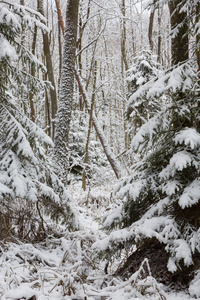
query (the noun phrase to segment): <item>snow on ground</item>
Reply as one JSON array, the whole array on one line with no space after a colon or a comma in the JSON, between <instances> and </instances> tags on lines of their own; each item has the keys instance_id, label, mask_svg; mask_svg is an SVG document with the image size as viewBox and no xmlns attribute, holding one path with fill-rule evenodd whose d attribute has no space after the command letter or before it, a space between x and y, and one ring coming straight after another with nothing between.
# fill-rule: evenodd
<instances>
[{"instance_id":1,"label":"snow on ground","mask_svg":"<svg viewBox=\"0 0 200 300\"><path fill-rule=\"evenodd\" d=\"M66 232L61 238L50 237L45 241L41 243L32 245L28 243L17 242L0 242L0 300L19 300L23 299L30 300L101 300L105 299L112 300L144 299L155 300L190 300L194 299L189 294L183 293L170 293L166 292L164 287L151 276L150 269L148 274L144 274L144 266L146 266L145 270L149 268L148 261L145 260L138 271L127 281L122 280L104 272L105 262L98 260L93 252L92 247L93 243L103 238L107 234L100 230L102 223L102 219L110 208L114 205L114 198L111 192L111 186L98 186L82 191L80 183L74 186L70 186L69 191L76 206L80 222L80 231L72 232ZM197 280L194 284L193 290L198 289L199 281Z\"/></svg>"}]
</instances>

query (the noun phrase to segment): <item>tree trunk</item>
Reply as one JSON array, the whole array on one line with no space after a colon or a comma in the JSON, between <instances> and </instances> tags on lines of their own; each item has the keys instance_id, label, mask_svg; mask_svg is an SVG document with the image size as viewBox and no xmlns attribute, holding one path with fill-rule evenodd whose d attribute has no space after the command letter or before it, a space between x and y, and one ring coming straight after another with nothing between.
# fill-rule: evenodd
<instances>
[{"instance_id":1,"label":"tree trunk","mask_svg":"<svg viewBox=\"0 0 200 300\"><path fill-rule=\"evenodd\" d=\"M121 5L122 18L121 23L121 64L122 90L122 95L124 99L125 97L125 87L124 89L125 83L125 76L124 71L126 72L128 69L128 65L126 55L126 50L125 52L126 46L126 28L125 19L126 15L125 6L125 0L122 0ZM127 132L126 112L125 102L123 102L123 111L124 121L123 119L124 125L124 132L125 140L124 138L125 147L128 151L129 144L129 140Z\"/></svg>"},{"instance_id":2,"label":"tree trunk","mask_svg":"<svg viewBox=\"0 0 200 300\"><path fill-rule=\"evenodd\" d=\"M58 87L58 94L60 90L61 75L62 71L62 35L64 36L64 22L62 17L62 13L60 7L60 0L55 0L57 10L58 20L58 38L59 54L59 70ZM62 30L62 34L61 33Z\"/></svg>"},{"instance_id":3,"label":"tree trunk","mask_svg":"<svg viewBox=\"0 0 200 300\"><path fill-rule=\"evenodd\" d=\"M118 163L108 144L104 135L103 131L99 125L96 117L94 113L92 115L92 119L95 130L99 139L101 143L108 160L117 178L120 178L120 171ZM75 71L75 76L79 86L79 89L82 95L87 109L90 114L91 109L90 102L86 91L84 87L81 79L77 71Z\"/></svg>"},{"instance_id":4,"label":"tree trunk","mask_svg":"<svg viewBox=\"0 0 200 300\"><path fill-rule=\"evenodd\" d=\"M86 144L85 154L84 161L84 165L86 165L88 157L89 145L90 136L92 124L92 118L94 105L95 99L96 80L97 70L97 61L95 61L94 66L93 86L93 89L92 98L90 112L89 123L87 139ZM86 189L86 169L85 171L86 166L84 166L84 169L82 179L82 187L85 192Z\"/></svg>"},{"instance_id":5,"label":"tree trunk","mask_svg":"<svg viewBox=\"0 0 200 300\"><path fill-rule=\"evenodd\" d=\"M149 25L148 36L149 40L150 50L153 51L153 38L152 40L153 29L154 15L154 11L155 10L151 11L149 21Z\"/></svg>"},{"instance_id":6,"label":"tree trunk","mask_svg":"<svg viewBox=\"0 0 200 300\"><path fill-rule=\"evenodd\" d=\"M159 6L158 11L158 57L157 55L158 59L158 62L161 63L161 39L162 41L161 34L161 18L162 12L161 14L161 9Z\"/></svg>"},{"instance_id":7,"label":"tree trunk","mask_svg":"<svg viewBox=\"0 0 200 300\"><path fill-rule=\"evenodd\" d=\"M48 90L46 90L45 93L45 131L47 135L51 136L51 118L49 101ZM48 78L44 79L47 80L47 79Z\"/></svg>"},{"instance_id":8,"label":"tree trunk","mask_svg":"<svg viewBox=\"0 0 200 300\"><path fill-rule=\"evenodd\" d=\"M31 115L31 119L34 123L35 121L35 109L33 99L33 94L31 91L29 94L30 107ZM34 31L32 46L32 54L35 55L36 42L37 36L37 26L35 26ZM31 76L34 77L35 77L35 69L33 65L31 63Z\"/></svg>"},{"instance_id":9,"label":"tree trunk","mask_svg":"<svg viewBox=\"0 0 200 300\"><path fill-rule=\"evenodd\" d=\"M125 19L126 15L125 8L125 0L122 0L121 7L122 16L121 23L121 52L123 63L125 67L125 71L129 70L128 69L128 65L126 55L126 26Z\"/></svg>"},{"instance_id":10,"label":"tree trunk","mask_svg":"<svg viewBox=\"0 0 200 300\"><path fill-rule=\"evenodd\" d=\"M188 47L189 43L188 36L188 27L185 21L185 20L187 16L187 12L184 11L180 13L179 11L181 7L182 1L183 0L170 0L169 3L169 7L171 19L171 28L172 30L181 24L181 26L178 30L176 36L172 38L171 45L172 65L175 65L188 59Z\"/></svg>"},{"instance_id":11,"label":"tree trunk","mask_svg":"<svg viewBox=\"0 0 200 300\"><path fill-rule=\"evenodd\" d=\"M55 0L57 11L58 17L58 21L60 26L62 30L63 36L64 34L64 21L63 20L61 11L60 6L60 0Z\"/></svg>"},{"instance_id":12,"label":"tree trunk","mask_svg":"<svg viewBox=\"0 0 200 300\"><path fill-rule=\"evenodd\" d=\"M79 20L79 35L77 49L78 47L78 52L81 51L82 47L82 27L83 27L81 14L80 13ZM81 75L82 75L82 57L81 53L80 53L77 58L78 65L78 69ZM84 108L82 97L80 93L79 95L79 108L81 112L82 110L83 112ZM84 187L83 189L85 190ZM82 6L81 7L82 9ZM85 173L85 170L84 171ZM83 175L84 177L84 174Z\"/></svg>"},{"instance_id":13,"label":"tree trunk","mask_svg":"<svg viewBox=\"0 0 200 300\"><path fill-rule=\"evenodd\" d=\"M95 115L94 116L94 112L92 115L92 119L95 130L99 139L101 143L107 158L117 178L120 178L120 170L118 164L118 163L108 144L106 141L104 134L102 130L99 125ZM77 71L75 71L75 76L78 83L79 89L89 113L91 112L89 100L87 95L86 90L83 85L82 81ZM63 27L64 23L63 22L59 22L62 28L63 31L64 25ZM57 15L61 18L62 18L62 15L61 14ZM88 13L89 15L89 11L88 9ZM67 17L66 20L67 22ZM66 26L67 28L67 23ZM56 155L56 150L55 153Z\"/></svg>"},{"instance_id":14,"label":"tree trunk","mask_svg":"<svg viewBox=\"0 0 200 300\"><path fill-rule=\"evenodd\" d=\"M197 62L199 74L198 77L199 75L199 85L200 83L200 49L199 45L200 41L200 35L198 31L198 25L197 28L195 35L196 33L196 50ZM196 5L196 18L195 23L198 24L199 22L200 5L199 1Z\"/></svg>"},{"instance_id":15,"label":"tree trunk","mask_svg":"<svg viewBox=\"0 0 200 300\"><path fill-rule=\"evenodd\" d=\"M73 98L74 84L75 57L76 46L77 30L78 16L79 0L69 0L67 4L66 13L65 33L64 38L63 58L62 67L61 84L60 89L58 111L56 121L55 135L55 139L54 156L55 162L60 168L60 175L64 178L62 178L65 183L67 179L68 167L68 157L67 153L68 149L68 140L72 109Z\"/></svg>"},{"instance_id":16,"label":"tree trunk","mask_svg":"<svg viewBox=\"0 0 200 300\"><path fill-rule=\"evenodd\" d=\"M140 3L141 5L140 11L141 9L140 18L140 32L141 30L140 35L141 41L140 50L144 49L143 48L143 19L142 15L143 7L143 0L139 0L142 2Z\"/></svg>"},{"instance_id":17,"label":"tree trunk","mask_svg":"<svg viewBox=\"0 0 200 300\"><path fill-rule=\"evenodd\" d=\"M54 78L54 74L51 56L50 48L49 37L47 32L43 32L43 42L44 54L46 59L46 63L48 78L51 83L53 87L53 88L50 89L51 105L51 115L52 121L51 119L52 125L52 129L51 131L52 135L52 139L54 139L55 125L55 119L57 111L57 98L56 87ZM38 0L38 10L43 16L44 14L43 0Z\"/></svg>"}]
</instances>

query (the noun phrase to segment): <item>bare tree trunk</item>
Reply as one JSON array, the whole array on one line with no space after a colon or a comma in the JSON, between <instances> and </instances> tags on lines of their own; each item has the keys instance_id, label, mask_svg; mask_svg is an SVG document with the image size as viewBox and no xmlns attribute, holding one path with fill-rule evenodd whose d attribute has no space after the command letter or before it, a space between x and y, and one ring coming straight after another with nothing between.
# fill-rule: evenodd
<instances>
[{"instance_id":1,"label":"bare tree trunk","mask_svg":"<svg viewBox=\"0 0 200 300\"><path fill-rule=\"evenodd\" d=\"M46 127L45 131L50 137L51 135L51 118L49 102L48 92L46 89L45 94L45 127ZM44 79L47 80L47 79L48 78Z\"/></svg>"},{"instance_id":2,"label":"bare tree trunk","mask_svg":"<svg viewBox=\"0 0 200 300\"><path fill-rule=\"evenodd\" d=\"M81 56L82 42L82 38L85 27L89 18L90 12L90 4L91 0L88 0L86 20L84 24L82 24L82 20L80 16L79 21L79 34L77 42L78 52L80 52L78 56L78 62L79 70L81 73L82 65ZM57 9L58 18L59 24L63 34L64 36L64 31L65 31L64 27L64 23L60 7L60 0L55 0L56 5ZM79 103L80 109L82 112L83 108L83 105L81 97L79 99ZM92 68L94 56L92 56L91 63L91 68ZM89 76L88 80L88 84L89 84L90 76ZM96 44L95 47L96 49ZM91 74L91 69L90 72Z\"/></svg>"},{"instance_id":3,"label":"bare tree trunk","mask_svg":"<svg viewBox=\"0 0 200 300\"><path fill-rule=\"evenodd\" d=\"M92 69L94 62L95 52L97 44L97 40L96 39L93 49L93 51L90 63L90 67L88 69L88 73L86 85L86 89L87 91L90 82L92 73Z\"/></svg>"},{"instance_id":4,"label":"bare tree trunk","mask_svg":"<svg viewBox=\"0 0 200 300\"><path fill-rule=\"evenodd\" d=\"M52 135L52 139L54 139L55 125L55 119L57 111L57 98L56 87L54 78L54 74L51 56L49 40L48 34L47 32L43 32L43 41L44 53L46 60L47 72L49 81L50 81L53 87L53 88L50 89L51 105L52 129L51 131ZM37 0L38 2L38 10L43 16L44 14L43 0Z\"/></svg>"},{"instance_id":5,"label":"bare tree trunk","mask_svg":"<svg viewBox=\"0 0 200 300\"><path fill-rule=\"evenodd\" d=\"M125 10L125 0L122 0L121 9L122 14L121 25L121 52L123 61L125 68L126 72L128 69L128 65L126 55L126 26L125 19L126 15Z\"/></svg>"},{"instance_id":6,"label":"bare tree trunk","mask_svg":"<svg viewBox=\"0 0 200 300\"><path fill-rule=\"evenodd\" d=\"M200 50L199 46L200 40L200 34L198 32L198 27L197 25L196 36L196 50L197 62L199 74L198 77L199 75L199 85L200 83ZM196 18L195 23L198 24L199 22L200 5L199 1L196 5Z\"/></svg>"},{"instance_id":7,"label":"bare tree trunk","mask_svg":"<svg viewBox=\"0 0 200 300\"><path fill-rule=\"evenodd\" d=\"M135 36L134 27L131 23L131 38L132 50L132 54L134 57L136 49L135 40ZM130 11L130 15L132 16L133 14L132 9L132 5L131 0L129 5Z\"/></svg>"},{"instance_id":8,"label":"bare tree trunk","mask_svg":"<svg viewBox=\"0 0 200 300\"><path fill-rule=\"evenodd\" d=\"M169 38L167 40L167 68L170 68L171 64L171 42ZM169 20L167 28L168 32L168 36L170 33L171 24L170 26L170 20Z\"/></svg>"},{"instance_id":9,"label":"bare tree trunk","mask_svg":"<svg viewBox=\"0 0 200 300\"><path fill-rule=\"evenodd\" d=\"M95 130L99 139L101 143L108 160L117 178L120 178L120 170L118 164L118 163L108 144L106 140L103 132L99 125L96 117L93 112L92 117L92 119ZM80 92L81 93L87 109L89 113L91 112L91 108L90 103L86 90L83 85L81 78L77 71L75 71L75 77L78 83L79 88ZM62 22L60 22L61 26L65 24ZM65 27L62 27L62 31L63 29ZM62 18L62 14L60 17Z\"/></svg>"},{"instance_id":10,"label":"bare tree trunk","mask_svg":"<svg viewBox=\"0 0 200 300\"><path fill-rule=\"evenodd\" d=\"M142 21L143 23L142 16L143 4L143 0L139 0L141 1L140 5L141 3L141 8L140 23L140 32L141 30L140 34L141 40L141 46L140 48L142 51L143 47L143 25Z\"/></svg>"},{"instance_id":11,"label":"bare tree trunk","mask_svg":"<svg viewBox=\"0 0 200 300\"><path fill-rule=\"evenodd\" d=\"M59 23L59 19L58 21L58 36L59 52L59 71L58 86L58 93L59 95L60 85L61 78L62 66L62 40L61 27Z\"/></svg>"},{"instance_id":12,"label":"bare tree trunk","mask_svg":"<svg viewBox=\"0 0 200 300\"><path fill-rule=\"evenodd\" d=\"M200 86L200 50L199 46L200 40L200 35L198 31L198 25L197 27L195 35L196 33L196 53L198 69L198 83ZM196 18L195 23L198 24L199 22L200 5L199 1L196 5ZM200 104L198 101L198 108L200 108ZM198 123L199 125L199 129L200 127L200 121Z\"/></svg>"},{"instance_id":13,"label":"bare tree trunk","mask_svg":"<svg viewBox=\"0 0 200 300\"><path fill-rule=\"evenodd\" d=\"M112 111L113 105L113 98L110 98L109 105L109 144L112 149L113 145L113 126L112 115L113 109ZM110 64L107 59L109 57L108 50L107 42L104 36L105 53L107 68L107 73L108 78L111 78ZM109 93L110 95L110 92L109 91L105 98L105 95L102 88L103 96L103 100L105 106L105 101L108 96ZM110 83L108 89L109 90L111 90ZM108 127L108 124L107 125Z\"/></svg>"},{"instance_id":14,"label":"bare tree trunk","mask_svg":"<svg viewBox=\"0 0 200 300\"><path fill-rule=\"evenodd\" d=\"M79 35L77 49L78 47L78 52L81 51L82 47L82 27L83 27L81 14L80 12L79 19ZM82 57L81 53L80 53L77 58L78 65L78 69L81 75L82 75ZM79 92L79 107L80 111L83 111L84 108L83 101L81 94ZM85 190L84 186L83 189ZM81 7L82 9L82 6ZM85 173L85 170L84 171Z\"/></svg>"},{"instance_id":15,"label":"bare tree trunk","mask_svg":"<svg viewBox=\"0 0 200 300\"><path fill-rule=\"evenodd\" d=\"M70 125L72 109L74 86L74 81L75 59L76 44L77 32L78 16L79 0L69 0L67 4L66 13L65 33L64 38L63 58L62 67L61 84L60 89L58 111L56 120L55 137L54 158L55 162L60 168L60 175L62 176L63 182L67 182L68 164L68 141Z\"/></svg>"},{"instance_id":16,"label":"bare tree trunk","mask_svg":"<svg viewBox=\"0 0 200 300\"><path fill-rule=\"evenodd\" d=\"M161 39L162 41L161 32L161 18L162 12L161 14L161 9L159 6L158 11L158 62L161 62Z\"/></svg>"},{"instance_id":17,"label":"bare tree trunk","mask_svg":"<svg viewBox=\"0 0 200 300\"><path fill-rule=\"evenodd\" d=\"M93 111L92 118L93 124L98 137L101 143L108 160L117 178L120 178L120 169L118 163L107 142L102 129L101 128L98 123L98 121ZM84 87L81 79L77 71L75 71L75 76L79 86L79 89L82 95L87 109L89 113L91 112L91 108L89 99L86 91Z\"/></svg>"},{"instance_id":18,"label":"bare tree trunk","mask_svg":"<svg viewBox=\"0 0 200 300\"><path fill-rule=\"evenodd\" d=\"M29 94L30 107L31 115L31 119L34 123L35 121L35 109L33 99L33 94L31 91ZM37 36L37 26L34 27L34 32L32 46L32 54L35 55L36 42ZM32 64L31 67L31 76L35 77L35 69Z\"/></svg>"},{"instance_id":19,"label":"bare tree trunk","mask_svg":"<svg viewBox=\"0 0 200 300\"><path fill-rule=\"evenodd\" d=\"M150 50L153 51L153 38L152 40L153 31L154 15L154 10L152 10L150 14L149 23L148 36L149 40Z\"/></svg>"},{"instance_id":20,"label":"bare tree trunk","mask_svg":"<svg viewBox=\"0 0 200 300\"><path fill-rule=\"evenodd\" d=\"M22 105L25 115L27 115L28 111L27 113L26 97L26 94L25 96L23 85L20 88L21 98L23 99L22 104ZM25 31L23 25L22 27L21 42L22 45L26 44L25 43ZM24 5L23 6L25 5L25 1L24 0L20 0L20 5ZM26 67L24 66L22 68L25 72Z\"/></svg>"},{"instance_id":21,"label":"bare tree trunk","mask_svg":"<svg viewBox=\"0 0 200 300\"><path fill-rule=\"evenodd\" d=\"M122 82L122 94L124 99L125 97L125 91L124 87L125 83L124 68L126 72L128 69L128 65L127 61L125 48L126 44L126 26L125 19L126 15L125 6L125 0L122 0L121 5L122 18L121 23L121 64ZM128 149L129 145L128 137L127 132L126 114L125 111L126 111L125 102L123 102L123 107L124 125L124 134L125 138L124 142L125 144L125 148Z\"/></svg>"},{"instance_id":22,"label":"bare tree trunk","mask_svg":"<svg viewBox=\"0 0 200 300\"><path fill-rule=\"evenodd\" d=\"M58 22L58 36L59 52L59 71L58 88L58 94L60 90L61 75L62 71L62 44L61 39L62 41L61 30L64 37L64 31L65 31L64 27L64 23L60 6L60 0L55 0L56 8L57 8Z\"/></svg>"},{"instance_id":23,"label":"bare tree trunk","mask_svg":"<svg viewBox=\"0 0 200 300\"><path fill-rule=\"evenodd\" d=\"M64 21L63 20L61 11L60 6L60 0L55 0L57 11L58 17L58 21L60 26L62 30L63 36L64 34Z\"/></svg>"},{"instance_id":24,"label":"bare tree trunk","mask_svg":"<svg viewBox=\"0 0 200 300\"><path fill-rule=\"evenodd\" d=\"M81 16L82 9L82 5L80 6L81 12L80 12L79 17L79 28L77 45L78 53L77 59L78 65L78 69L80 73L81 76L82 74L82 38L86 24L87 24L90 14L90 4L91 0L88 0L87 9L87 11L86 20L84 24L82 20L82 14ZM84 109L84 102L80 93L79 98L79 107L82 112ZM91 67L93 64L93 55L91 61ZM88 83L89 85L89 81L88 79Z\"/></svg>"},{"instance_id":25,"label":"bare tree trunk","mask_svg":"<svg viewBox=\"0 0 200 300\"><path fill-rule=\"evenodd\" d=\"M92 124L92 118L94 105L95 99L96 80L97 70L97 61L95 61L94 66L93 86L93 89L92 98L90 112L89 123L87 139L85 153L84 161L84 165L86 165L88 157L89 143L91 130ZM86 189L86 171L84 166L84 169L82 179L82 187L85 192Z\"/></svg>"}]
</instances>

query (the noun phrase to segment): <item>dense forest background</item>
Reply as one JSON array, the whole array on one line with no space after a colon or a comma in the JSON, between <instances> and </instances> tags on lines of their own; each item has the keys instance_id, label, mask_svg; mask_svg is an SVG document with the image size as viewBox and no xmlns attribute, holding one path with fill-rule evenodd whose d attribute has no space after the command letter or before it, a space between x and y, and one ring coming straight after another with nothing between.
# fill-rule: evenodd
<instances>
[{"instance_id":1,"label":"dense forest background","mask_svg":"<svg viewBox=\"0 0 200 300\"><path fill-rule=\"evenodd\" d=\"M3 1L0 5L0 248L2 275L0 283L0 294L3 299L45 299L73 299L147 299L173 299L172 291L185 291L177 297L186 299L199 298L200 270L200 178L200 107L199 103L200 61L200 5L198 0L67 0L19 0Z\"/></svg>"}]
</instances>

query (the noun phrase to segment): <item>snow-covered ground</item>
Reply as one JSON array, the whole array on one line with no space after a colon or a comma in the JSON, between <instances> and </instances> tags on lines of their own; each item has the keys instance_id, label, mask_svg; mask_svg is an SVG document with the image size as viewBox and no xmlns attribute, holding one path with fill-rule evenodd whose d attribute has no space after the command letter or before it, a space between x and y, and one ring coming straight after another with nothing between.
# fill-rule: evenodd
<instances>
[{"instance_id":1,"label":"snow-covered ground","mask_svg":"<svg viewBox=\"0 0 200 300\"><path fill-rule=\"evenodd\" d=\"M124 281L111 275L116 266L114 265L109 270L110 274L104 274L105 263L97 258L91 246L96 242L106 236L106 233L100 230L103 217L106 213L114 204L114 200L110 190L110 186L93 187L84 192L81 188L81 185L71 186L69 191L73 197L72 200L76 208L78 217L80 221L80 231L72 232L65 232L64 226L59 227L63 234L57 238L53 237L49 237L46 241L38 244L23 243L18 241L6 242L0 242L0 300L17 300L21 299L32 300L65 300L69 299L80 300L101 300L105 299L112 300L140 299L159 300L173 300L200 299L200 298L194 298L190 295L182 292L178 293L171 292L167 292L164 286L160 284L151 276L150 269L148 274L143 272L143 267L150 268L146 259L138 270L128 281ZM199 282L193 284L193 290L200 290Z\"/></svg>"}]
</instances>

